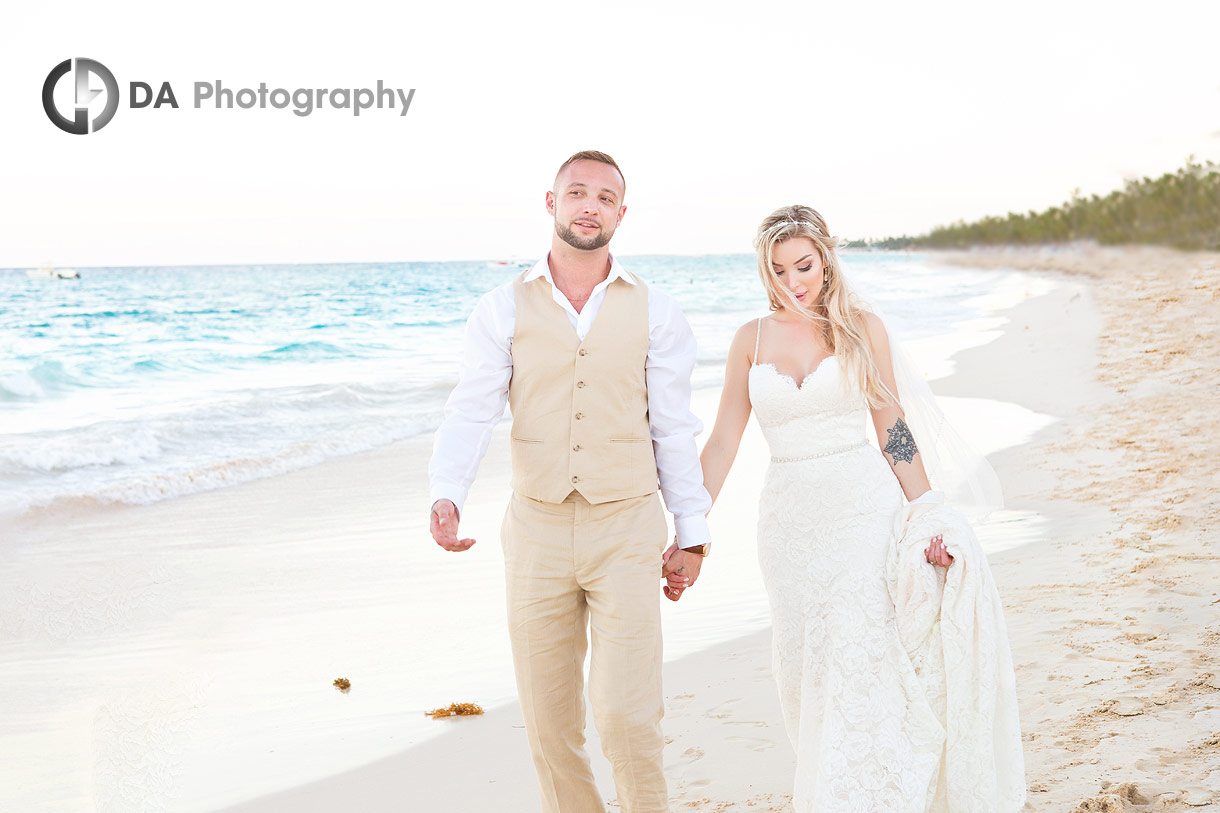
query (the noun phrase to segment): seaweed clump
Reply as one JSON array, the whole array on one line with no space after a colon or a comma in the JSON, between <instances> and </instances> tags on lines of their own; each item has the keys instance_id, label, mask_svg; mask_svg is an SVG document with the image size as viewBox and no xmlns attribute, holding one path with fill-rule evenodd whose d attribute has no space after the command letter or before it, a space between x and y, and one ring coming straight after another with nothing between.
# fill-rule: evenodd
<instances>
[{"instance_id":1,"label":"seaweed clump","mask_svg":"<svg viewBox=\"0 0 1220 813\"><path fill-rule=\"evenodd\" d=\"M350 690L351 684L349 680L343 676L333 681L332 685L339 689L341 692L346 693Z\"/></svg>"},{"instance_id":2,"label":"seaweed clump","mask_svg":"<svg viewBox=\"0 0 1220 813\"><path fill-rule=\"evenodd\" d=\"M425 714L435 719L454 716L463 716L480 715L484 713L483 708L474 703L453 703L446 707L439 708L424 712Z\"/></svg>"}]
</instances>

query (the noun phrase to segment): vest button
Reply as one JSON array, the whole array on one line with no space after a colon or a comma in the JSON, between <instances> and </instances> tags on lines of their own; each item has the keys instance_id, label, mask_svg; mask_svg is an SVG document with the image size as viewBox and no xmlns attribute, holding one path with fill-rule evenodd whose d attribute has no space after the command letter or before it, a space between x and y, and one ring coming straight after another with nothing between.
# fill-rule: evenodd
<instances>
[{"instance_id":1,"label":"vest button","mask_svg":"<svg viewBox=\"0 0 1220 813\"><path fill-rule=\"evenodd\" d=\"M582 381L578 381L576 385L579 388L584 388L586 383Z\"/></svg>"},{"instance_id":2,"label":"vest button","mask_svg":"<svg viewBox=\"0 0 1220 813\"><path fill-rule=\"evenodd\" d=\"M580 480L579 476L572 476L571 478L571 482L575 484L579 482Z\"/></svg>"},{"instance_id":3,"label":"vest button","mask_svg":"<svg viewBox=\"0 0 1220 813\"><path fill-rule=\"evenodd\" d=\"M578 352L578 355L583 356L581 357L585 356L589 353L588 352L585 348L581 348Z\"/></svg>"},{"instance_id":4,"label":"vest button","mask_svg":"<svg viewBox=\"0 0 1220 813\"><path fill-rule=\"evenodd\" d=\"M583 413L576 413L574 417L575 417L576 420L582 420L584 416L583 417Z\"/></svg>"},{"instance_id":5,"label":"vest button","mask_svg":"<svg viewBox=\"0 0 1220 813\"><path fill-rule=\"evenodd\" d=\"M582 447L578 444L573 446L573 450L574 452L578 452L582 450Z\"/></svg>"}]
</instances>

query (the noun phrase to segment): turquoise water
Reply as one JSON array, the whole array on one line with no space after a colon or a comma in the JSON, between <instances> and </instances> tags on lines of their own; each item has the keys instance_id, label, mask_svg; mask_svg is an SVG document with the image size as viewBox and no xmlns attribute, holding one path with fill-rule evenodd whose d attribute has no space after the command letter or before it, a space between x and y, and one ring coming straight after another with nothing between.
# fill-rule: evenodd
<instances>
[{"instance_id":1,"label":"turquoise water","mask_svg":"<svg viewBox=\"0 0 1220 813\"><path fill-rule=\"evenodd\" d=\"M33 280L20 271L0 271L0 512L11 513L62 500L88 498L105 502L144 503L296 469L435 429L458 371L463 324L480 295L520 272L514 267L482 262L83 269L81 280ZM623 265L678 299L700 342L696 387L718 387L729 342L739 324L767 311L752 255L624 257ZM844 255L845 270L882 306L901 333L913 338L949 330L952 324L983 315L983 304L1004 282L1007 273L937 267L920 254L860 253Z\"/></svg>"}]
</instances>

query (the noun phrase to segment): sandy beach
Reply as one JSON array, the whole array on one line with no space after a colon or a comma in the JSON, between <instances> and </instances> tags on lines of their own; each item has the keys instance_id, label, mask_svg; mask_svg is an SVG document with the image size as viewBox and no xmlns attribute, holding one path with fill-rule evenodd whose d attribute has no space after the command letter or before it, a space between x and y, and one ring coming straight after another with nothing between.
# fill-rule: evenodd
<instances>
[{"instance_id":1,"label":"sandy beach","mask_svg":"<svg viewBox=\"0 0 1220 813\"><path fill-rule=\"evenodd\" d=\"M1126 811L1220 808L1220 553L1216 548L1220 506L1215 499L1220 441L1212 427L1220 359L1220 257L1150 248L1043 251L971 252L946 259L975 267L1008 267L1066 273L1086 284L1079 298L1041 308L1037 300L1015 310L1003 339L961 355L961 374L937 388L948 395L972 386L1066 418L1032 443L995 458L1010 504L1034 507L1053 519L1046 544L993 558L994 571L1005 601L1018 679L1031 805L1038 810ZM965 372L992 354L1003 363L992 380Z\"/></svg>"},{"instance_id":2,"label":"sandy beach","mask_svg":"<svg viewBox=\"0 0 1220 813\"><path fill-rule=\"evenodd\" d=\"M76 505L32 512L5 532L20 542L24 581L0 576L0 587L19 596L0 616L9 695L0 708L19 724L22 709L57 704L66 729L92 732L65 744L30 735L0 771L0 785L16 789L50 760L71 762L45 809L295 811L351 809L462 813L535 810L537 795L520 716L511 696L468 696L461 677L510 672L506 639L473 653L462 645L472 625L470 585L498 589L499 555L434 555L425 529L428 438L417 438L292 473L143 506ZM954 355L954 374L933 383L938 395L1009 402L1056 419L1029 441L990 456L1005 486L1008 510L979 536L1005 543L989 558L1005 606L1017 672L1031 811L1152 811L1220 808L1220 554L1216 553L1219 438L1211 428L1219 362L1220 257L1142 249L962 253L939 258L969 267L1025 269L1051 289L1004 312L998 339ZM708 606L696 591L666 610L667 650L694 652L666 664L665 762L674 811L781 811L788 809L794 759L779 717L765 621L755 633L705 648L692 645L735 608ZM711 521L718 546L702 577L709 589L733 580L753 559L757 494L768 454L753 422ZM462 529L493 550L507 487L507 444L496 438L467 505ZM455 680L440 686L390 652L407 629L423 644L450 653ZM471 700L488 706L486 715L421 723L420 691L442 703ZM409 719L411 727L372 758L345 753L347 739ZM255 738L258 711L293 703L300 705L300 730L279 728ZM278 762L274 744L322 730L334 744L304 759L290 749ZM85 537L113 552L106 560L77 562L66 580L56 568ZM121 662L87 642L139 631L141 645ZM420 607L405 586L421 579L452 585L440 600ZM589 743L597 779L615 811L609 771L590 720ZM69 677L70 691L53 696L39 686L48 669ZM704 390L694 406L709 429L719 393ZM353 681L346 696L328 685L342 675ZM416 546L430 555L406 562L402 546ZM130 678L155 663L157 681ZM232 709L228 720L201 712L216 707Z\"/></svg>"}]
</instances>

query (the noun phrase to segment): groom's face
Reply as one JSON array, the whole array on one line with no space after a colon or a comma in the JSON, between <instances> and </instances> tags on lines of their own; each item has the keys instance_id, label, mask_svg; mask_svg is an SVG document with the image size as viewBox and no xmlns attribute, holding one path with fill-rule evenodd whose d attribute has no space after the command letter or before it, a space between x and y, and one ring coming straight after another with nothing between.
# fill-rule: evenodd
<instances>
[{"instance_id":1,"label":"groom's face","mask_svg":"<svg viewBox=\"0 0 1220 813\"><path fill-rule=\"evenodd\" d=\"M555 232L563 241L580 250L590 251L598 249L609 243L626 209L622 202L624 191L624 180L613 166L597 161L579 160L566 167L556 179L555 189L547 194L547 210L555 219Z\"/></svg>"}]
</instances>

